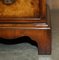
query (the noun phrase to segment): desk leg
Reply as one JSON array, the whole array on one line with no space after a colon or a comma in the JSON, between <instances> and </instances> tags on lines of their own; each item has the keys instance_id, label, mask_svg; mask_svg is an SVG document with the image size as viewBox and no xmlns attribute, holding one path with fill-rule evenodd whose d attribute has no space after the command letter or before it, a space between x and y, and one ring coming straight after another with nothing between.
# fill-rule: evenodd
<instances>
[{"instance_id":1,"label":"desk leg","mask_svg":"<svg viewBox=\"0 0 59 60\"><path fill-rule=\"evenodd\" d=\"M39 39L37 41L38 45L38 54L43 54L41 55L47 54L51 54L51 31L49 30L43 30L39 31L39 34L37 38Z\"/></svg>"}]
</instances>

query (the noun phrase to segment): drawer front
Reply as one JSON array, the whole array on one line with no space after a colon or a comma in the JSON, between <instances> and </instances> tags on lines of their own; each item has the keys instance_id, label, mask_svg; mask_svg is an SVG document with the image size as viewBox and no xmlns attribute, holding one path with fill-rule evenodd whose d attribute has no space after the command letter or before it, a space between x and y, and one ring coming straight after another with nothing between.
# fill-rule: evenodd
<instances>
[{"instance_id":1,"label":"drawer front","mask_svg":"<svg viewBox=\"0 0 59 60\"><path fill-rule=\"evenodd\" d=\"M1 0L0 3L0 17L40 17L40 13L42 15L41 13L45 13L42 11L42 9L45 10L44 7L45 9L45 2L47 1L43 0Z\"/></svg>"},{"instance_id":2,"label":"drawer front","mask_svg":"<svg viewBox=\"0 0 59 60\"><path fill-rule=\"evenodd\" d=\"M0 3L0 17L39 17L40 12L39 14L40 11L39 4L40 1L38 0L15 0L17 1L13 0L2 0Z\"/></svg>"}]
</instances>

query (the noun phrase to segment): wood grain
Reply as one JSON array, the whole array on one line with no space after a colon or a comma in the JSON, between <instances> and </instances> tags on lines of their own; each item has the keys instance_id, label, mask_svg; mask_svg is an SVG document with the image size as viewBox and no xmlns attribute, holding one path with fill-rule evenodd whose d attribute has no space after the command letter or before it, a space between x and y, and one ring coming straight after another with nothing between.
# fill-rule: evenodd
<instances>
[{"instance_id":1,"label":"wood grain","mask_svg":"<svg viewBox=\"0 0 59 60\"><path fill-rule=\"evenodd\" d=\"M4 2L0 2L0 17L38 17L39 15L39 10L40 12L39 6L39 2L41 1L37 0L16 0L13 4L9 5L6 5L2 3Z\"/></svg>"}]
</instances>

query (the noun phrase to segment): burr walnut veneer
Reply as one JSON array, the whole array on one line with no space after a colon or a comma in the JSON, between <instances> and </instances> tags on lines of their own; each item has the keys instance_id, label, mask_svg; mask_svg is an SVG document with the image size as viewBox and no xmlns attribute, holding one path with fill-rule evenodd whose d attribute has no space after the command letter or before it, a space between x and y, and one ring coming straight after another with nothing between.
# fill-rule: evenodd
<instances>
[{"instance_id":1,"label":"burr walnut veneer","mask_svg":"<svg viewBox=\"0 0 59 60\"><path fill-rule=\"evenodd\" d=\"M49 17L50 19L49 15L50 17L49 13L49 9L46 4L46 0L0 0L0 37L2 38L9 39L13 39L24 36L29 36L33 41L37 42L38 48L38 49L39 54L50 54L51 52L51 26L50 21Z\"/></svg>"}]
</instances>

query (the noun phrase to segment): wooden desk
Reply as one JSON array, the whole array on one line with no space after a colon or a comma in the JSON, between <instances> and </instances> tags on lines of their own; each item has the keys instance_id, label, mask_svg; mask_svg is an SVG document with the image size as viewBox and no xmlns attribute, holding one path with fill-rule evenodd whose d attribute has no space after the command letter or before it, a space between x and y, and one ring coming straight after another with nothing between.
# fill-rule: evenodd
<instances>
[{"instance_id":1,"label":"wooden desk","mask_svg":"<svg viewBox=\"0 0 59 60\"><path fill-rule=\"evenodd\" d=\"M39 6L40 10L39 17L38 16L36 17L31 17L21 18L20 16L20 19L18 15L18 17L10 17L12 16L9 17L8 13L6 16L4 15L0 12L0 36L1 38L10 39L14 39L18 37L27 36L28 36L34 41L38 44L38 53L41 54L51 54L51 28L50 19L49 15L50 17L49 12L49 11L48 7L46 11L46 0L39 0L40 4ZM1 6L3 6L3 5L0 1ZM4 9L8 8L9 5L6 5L8 6ZM3 7L0 8L3 9ZM12 4L11 6L13 6Z\"/></svg>"}]
</instances>

